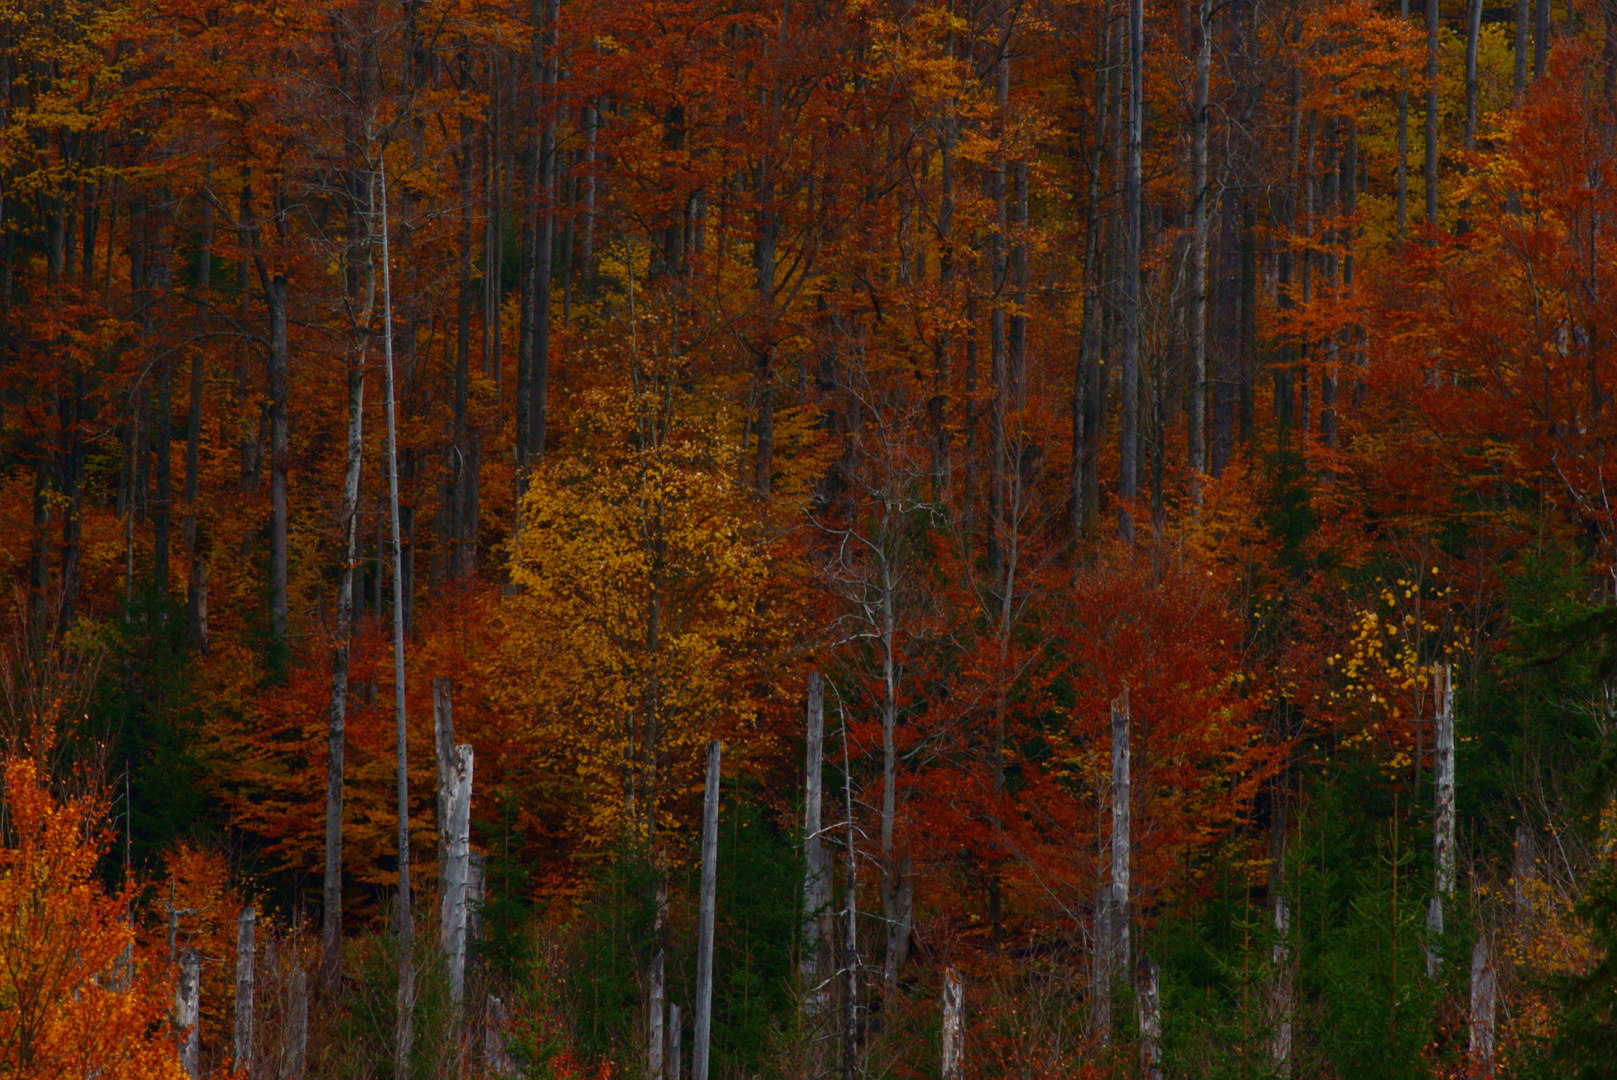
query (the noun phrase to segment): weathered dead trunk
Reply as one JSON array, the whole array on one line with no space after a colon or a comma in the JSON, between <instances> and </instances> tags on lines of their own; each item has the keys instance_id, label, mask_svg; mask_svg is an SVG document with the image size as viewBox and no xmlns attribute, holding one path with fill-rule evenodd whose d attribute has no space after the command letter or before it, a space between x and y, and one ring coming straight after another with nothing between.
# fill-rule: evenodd
<instances>
[{"instance_id":1,"label":"weathered dead trunk","mask_svg":"<svg viewBox=\"0 0 1617 1080\"><path fill-rule=\"evenodd\" d=\"M1131 726L1129 693L1127 689L1111 704L1112 722L1111 786L1112 806L1112 837L1110 899L1108 914L1111 925L1111 971L1127 973L1130 965L1131 759Z\"/></svg>"},{"instance_id":2,"label":"weathered dead trunk","mask_svg":"<svg viewBox=\"0 0 1617 1080\"><path fill-rule=\"evenodd\" d=\"M1476 941L1473 948L1471 967L1469 1033L1468 1058L1472 1077L1489 1078L1493 1077L1496 1040L1496 974L1490 941L1484 933Z\"/></svg>"},{"instance_id":3,"label":"weathered dead trunk","mask_svg":"<svg viewBox=\"0 0 1617 1080\"><path fill-rule=\"evenodd\" d=\"M1444 903L1453 895L1455 874L1454 735L1452 672L1449 664L1440 664L1433 667L1433 688L1436 707L1436 729L1434 747L1434 828L1433 841L1435 892L1430 902L1427 920L1427 964L1429 976L1436 978L1441 962L1441 938L1444 932Z\"/></svg>"},{"instance_id":4,"label":"weathered dead trunk","mask_svg":"<svg viewBox=\"0 0 1617 1080\"><path fill-rule=\"evenodd\" d=\"M236 981L234 1027L233 1068L240 1073L250 1073L253 1059L254 1013L255 982L254 975L256 910L250 906L243 910L238 919L236 951Z\"/></svg>"},{"instance_id":5,"label":"weathered dead trunk","mask_svg":"<svg viewBox=\"0 0 1617 1080\"><path fill-rule=\"evenodd\" d=\"M307 978L302 966L294 960L290 976L290 987L285 1050L285 1066L283 1073L284 1080L303 1080L306 1073L306 1061L308 1018L308 1001Z\"/></svg>"},{"instance_id":6,"label":"weathered dead trunk","mask_svg":"<svg viewBox=\"0 0 1617 1080\"><path fill-rule=\"evenodd\" d=\"M359 560L360 481L363 459L364 353L348 372L348 424L343 501L345 552L339 576L336 635L333 650L331 691L328 713L328 735L321 979L327 987L337 986L341 972L342 904L342 824L344 809L344 766L346 735L346 702L348 688L356 571Z\"/></svg>"},{"instance_id":7,"label":"weathered dead trunk","mask_svg":"<svg viewBox=\"0 0 1617 1080\"><path fill-rule=\"evenodd\" d=\"M695 1031L693 1043L692 1080L708 1080L712 1009L717 850L721 764L721 743L715 738L709 742L704 797L699 912Z\"/></svg>"},{"instance_id":8,"label":"weathered dead trunk","mask_svg":"<svg viewBox=\"0 0 1617 1080\"><path fill-rule=\"evenodd\" d=\"M1158 965L1147 955L1140 961L1136 991L1137 1020L1140 1036L1141 1075L1145 1080L1162 1080L1162 1024Z\"/></svg>"},{"instance_id":9,"label":"weathered dead trunk","mask_svg":"<svg viewBox=\"0 0 1617 1080\"><path fill-rule=\"evenodd\" d=\"M941 1080L964 1080L964 1020L963 981L955 968L951 966L943 971L941 1039Z\"/></svg>"},{"instance_id":10,"label":"weathered dead trunk","mask_svg":"<svg viewBox=\"0 0 1617 1080\"><path fill-rule=\"evenodd\" d=\"M648 974L646 1075L649 1080L664 1080L665 1020L665 953L660 948L653 960Z\"/></svg>"},{"instance_id":11,"label":"weathered dead trunk","mask_svg":"<svg viewBox=\"0 0 1617 1080\"><path fill-rule=\"evenodd\" d=\"M483 1064L490 1076L505 1080L525 1075L524 1062L512 1051L508 1011L501 998L492 994L488 996L484 1024Z\"/></svg>"},{"instance_id":12,"label":"weathered dead trunk","mask_svg":"<svg viewBox=\"0 0 1617 1080\"><path fill-rule=\"evenodd\" d=\"M1128 32L1129 50L1126 138L1127 144L1124 190L1124 252L1122 274L1123 337L1121 363L1120 474L1118 493L1121 504L1119 526L1121 536L1129 543L1134 539L1134 504L1137 494L1141 326L1140 295L1141 239L1144 14L1142 0L1129 0Z\"/></svg>"},{"instance_id":13,"label":"weathered dead trunk","mask_svg":"<svg viewBox=\"0 0 1617 1080\"><path fill-rule=\"evenodd\" d=\"M681 1060L682 1056L682 1012L679 1005L670 1003L668 1007L668 1051L666 1067L667 1080L681 1080L682 1074Z\"/></svg>"},{"instance_id":14,"label":"weathered dead trunk","mask_svg":"<svg viewBox=\"0 0 1617 1080\"><path fill-rule=\"evenodd\" d=\"M445 953L451 1001L457 1008L463 1000L467 947L468 887L470 843L470 812L474 775L474 755L471 745L461 744L454 746L448 779L449 783L446 869L441 898L441 945Z\"/></svg>"},{"instance_id":15,"label":"weathered dead trunk","mask_svg":"<svg viewBox=\"0 0 1617 1080\"><path fill-rule=\"evenodd\" d=\"M199 1055L201 974L199 953L187 948L177 956L178 975L176 986L174 1023L179 1032L179 1060L185 1075L193 1080L201 1076Z\"/></svg>"},{"instance_id":16,"label":"weathered dead trunk","mask_svg":"<svg viewBox=\"0 0 1617 1080\"><path fill-rule=\"evenodd\" d=\"M803 891L802 942L799 970L805 1022L818 1018L826 1000L825 944L827 936L824 925L831 897L827 855L822 836L822 781L824 710L824 686L819 672L811 672L808 679L804 817L803 821L805 877Z\"/></svg>"}]
</instances>

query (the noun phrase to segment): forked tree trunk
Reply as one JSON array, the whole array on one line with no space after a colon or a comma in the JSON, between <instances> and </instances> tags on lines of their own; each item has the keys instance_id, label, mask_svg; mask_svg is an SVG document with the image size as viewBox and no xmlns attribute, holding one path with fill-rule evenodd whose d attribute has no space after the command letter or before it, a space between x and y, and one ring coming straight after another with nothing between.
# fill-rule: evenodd
<instances>
[{"instance_id":1,"label":"forked tree trunk","mask_svg":"<svg viewBox=\"0 0 1617 1080\"><path fill-rule=\"evenodd\" d=\"M941 1064L941 1080L964 1080L964 1018L963 983L956 969L950 965L943 973L942 999Z\"/></svg>"},{"instance_id":2,"label":"forked tree trunk","mask_svg":"<svg viewBox=\"0 0 1617 1080\"><path fill-rule=\"evenodd\" d=\"M693 1045L692 1080L708 1080L711 1027L714 953L714 933L721 753L721 743L716 739L709 742L706 774L701 855L695 1031Z\"/></svg>"},{"instance_id":3,"label":"forked tree trunk","mask_svg":"<svg viewBox=\"0 0 1617 1080\"><path fill-rule=\"evenodd\" d=\"M234 1028L233 1067L237 1072L246 1073L251 1071L253 1056L254 1013L254 974L256 910L250 906L243 910L238 920L236 954L236 982Z\"/></svg>"}]
</instances>

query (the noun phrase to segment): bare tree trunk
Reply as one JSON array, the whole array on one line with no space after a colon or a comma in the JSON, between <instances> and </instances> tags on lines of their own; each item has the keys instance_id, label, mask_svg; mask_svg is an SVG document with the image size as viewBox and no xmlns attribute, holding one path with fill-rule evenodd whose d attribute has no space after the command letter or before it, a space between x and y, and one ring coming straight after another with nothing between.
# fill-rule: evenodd
<instances>
[{"instance_id":1,"label":"bare tree trunk","mask_svg":"<svg viewBox=\"0 0 1617 1080\"><path fill-rule=\"evenodd\" d=\"M455 747L452 689L451 681L446 677L433 678L434 734L436 781L438 880L442 891L450 876L448 866L452 825L452 802L454 787Z\"/></svg>"},{"instance_id":2,"label":"bare tree trunk","mask_svg":"<svg viewBox=\"0 0 1617 1080\"><path fill-rule=\"evenodd\" d=\"M1550 47L1551 21L1551 0L1536 0L1533 60L1533 78L1535 82L1545 74L1547 63Z\"/></svg>"},{"instance_id":3,"label":"bare tree trunk","mask_svg":"<svg viewBox=\"0 0 1617 1080\"><path fill-rule=\"evenodd\" d=\"M1162 1080L1162 1024L1158 965L1147 955L1140 961L1137 988L1137 1018L1140 1035L1141 1074L1144 1080Z\"/></svg>"},{"instance_id":4,"label":"bare tree trunk","mask_svg":"<svg viewBox=\"0 0 1617 1080\"><path fill-rule=\"evenodd\" d=\"M1100 385L1101 353L1104 346L1103 313L1105 282L1102 267L1101 239L1103 231L1101 208L1101 177L1108 137L1110 72L1112 33L1112 0L1105 0L1097 32L1097 56L1094 68L1094 141L1090 154L1086 201L1083 315L1080 362L1076 369L1074 393L1070 528L1074 540L1095 527L1094 513L1098 503L1096 460L1099 448L1099 433L1105 389Z\"/></svg>"},{"instance_id":5,"label":"bare tree trunk","mask_svg":"<svg viewBox=\"0 0 1617 1080\"><path fill-rule=\"evenodd\" d=\"M665 953L660 948L653 962L649 976L648 1001L647 1080L664 1080L665 1014Z\"/></svg>"},{"instance_id":6,"label":"bare tree trunk","mask_svg":"<svg viewBox=\"0 0 1617 1080\"><path fill-rule=\"evenodd\" d=\"M270 275L265 285L270 325L269 400L271 432L271 521L270 538L272 631L277 666L286 664L288 646L288 468L289 462L288 387L287 280L281 273Z\"/></svg>"},{"instance_id":7,"label":"bare tree trunk","mask_svg":"<svg viewBox=\"0 0 1617 1080\"><path fill-rule=\"evenodd\" d=\"M508 1012L501 998L492 994L488 996L484 1027L484 1065L490 1075L503 1080L510 1080L525 1075L523 1064L511 1050L510 1044Z\"/></svg>"},{"instance_id":8,"label":"bare tree trunk","mask_svg":"<svg viewBox=\"0 0 1617 1080\"><path fill-rule=\"evenodd\" d=\"M964 1080L964 987L960 975L954 967L950 966L943 971L942 1002L941 1067L941 1080Z\"/></svg>"},{"instance_id":9,"label":"bare tree trunk","mask_svg":"<svg viewBox=\"0 0 1617 1080\"><path fill-rule=\"evenodd\" d=\"M1205 411L1206 391L1207 320L1206 316L1209 219L1208 206L1208 100L1211 60L1212 0L1201 0L1198 6L1197 37L1192 113L1192 169L1191 188L1192 228L1190 308L1188 312L1191 361L1190 409L1187 419L1189 442L1188 448L1194 496L1200 501L1200 475L1207 470Z\"/></svg>"},{"instance_id":10,"label":"bare tree trunk","mask_svg":"<svg viewBox=\"0 0 1617 1080\"><path fill-rule=\"evenodd\" d=\"M822 778L824 711L824 689L820 674L816 671L808 676L804 826L804 874L801 958L799 968L805 1022L817 1019L825 1004L824 971L825 934L823 924L830 899L830 879L822 835Z\"/></svg>"},{"instance_id":11,"label":"bare tree trunk","mask_svg":"<svg viewBox=\"0 0 1617 1080\"><path fill-rule=\"evenodd\" d=\"M176 989L174 1025L180 1031L179 1058L181 1067L187 1077L196 1080L201 1076L199 1055L201 971L199 954L194 950L186 949L177 956L178 974Z\"/></svg>"},{"instance_id":12,"label":"bare tree trunk","mask_svg":"<svg viewBox=\"0 0 1617 1080\"><path fill-rule=\"evenodd\" d=\"M1112 832L1111 891L1108 913L1111 926L1111 971L1127 972L1130 964L1131 759L1131 726L1129 693L1127 689L1111 703L1112 726L1111 784L1112 798Z\"/></svg>"},{"instance_id":13,"label":"bare tree trunk","mask_svg":"<svg viewBox=\"0 0 1617 1080\"><path fill-rule=\"evenodd\" d=\"M1396 235L1399 243L1403 243L1407 228L1408 162L1409 74L1407 68L1401 67L1399 82L1397 110L1397 150L1395 192L1395 219ZM1402 23L1407 25L1410 16L1409 0L1400 0L1400 18Z\"/></svg>"},{"instance_id":14,"label":"bare tree trunk","mask_svg":"<svg viewBox=\"0 0 1617 1080\"><path fill-rule=\"evenodd\" d=\"M709 742L704 797L699 913L695 1033L693 1043L692 1080L708 1080L711 1027L714 951L714 931L720 783L721 745L718 739Z\"/></svg>"},{"instance_id":15,"label":"bare tree trunk","mask_svg":"<svg viewBox=\"0 0 1617 1080\"><path fill-rule=\"evenodd\" d=\"M1513 75L1512 85L1514 98L1519 102L1525 92L1527 80L1531 8L1530 0L1516 0L1514 32Z\"/></svg>"},{"instance_id":16,"label":"bare tree trunk","mask_svg":"<svg viewBox=\"0 0 1617 1080\"><path fill-rule=\"evenodd\" d=\"M470 814L474 774L473 748L466 743L453 747L449 781L446 876L441 887L441 942L446 958L451 1002L458 1008L464 999L468 920L468 888L470 845Z\"/></svg>"},{"instance_id":17,"label":"bare tree trunk","mask_svg":"<svg viewBox=\"0 0 1617 1080\"><path fill-rule=\"evenodd\" d=\"M1479 936L1473 947L1471 967L1469 1035L1468 1058L1472 1077L1489 1078L1493 1077L1496 1040L1496 972L1489 938L1484 934Z\"/></svg>"},{"instance_id":18,"label":"bare tree trunk","mask_svg":"<svg viewBox=\"0 0 1617 1080\"><path fill-rule=\"evenodd\" d=\"M345 543L345 555L339 577L337 621L328 722L328 744L325 853L322 925L322 982L335 989L341 976L342 903L342 825L344 810L344 774L346 706L353 624L354 577L359 560L360 481L363 459L364 354L348 371L349 411L343 503Z\"/></svg>"},{"instance_id":19,"label":"bare tree trunk","mask_svg":"<svg viewBox=\"0 0 1617 1080\"><path fill-rule=\"evenodd\" d=\"M384 158L380 166L380 187L383 267L385 386L394 595L393 630L396 734L397 871L398 875L397 915L399 972L396 1008L395 1074L398 1080L407 1080L413 1040L414 974L413 956L414 930L410 874L409 806L404 635L406 577L404 571L400 524L397 434L396 422L387 183Z\"/></svg>"},{"instance_id":20,"label":"bare tree trunk","mask_svg":"<svg viewBox=\"0 0 1617 1080\"><path fill-rule=\"evenodd\" d=\"M1143 69L1144 29L1143 0L1129 0L1129 47L1127 121L1127 148L1124 192L1125 242L1122 274L1123 328L1119 498L1122 504L1119 523L1120 534L1128 543L1134 540L1133 506L1136 496L1138 453L1140 333L1141 169L1143 109Z\"/></svg>"},{"instance_id":21,"label":"bare tree trunk","mask_svg":"<svg viewBox=\"0 0 1617 1080\"><path fill-rule=\"evenodd\" d=\"M1440 27L1440 0L1427 0L1426 15L1427 39L1427 54L1426 71L1428 82L1426 101L1424 163L1426 223L1431 230L1437 228L1438 188L1438 92L1440 49L1439 35Z\"/></svg>"},{"instance_id":22,"label":"bare tree trunk","mask_svg":"<svg viewBox=\"0 0 1617 1080\"><path fill-rule=\"evenodd\" d=\"M852 784L844 783L844 793L846 870L843 974L845 978L841 1040L841 1080L855 1080L858 1055L858 977L859 967L857 937L857 888L856 833L853 816ZM842 742L845 776L851 776L846 721L844 716L842 723Z\"/></svg>"},{"instance_id":23,"label":"bare tree trunk","mask_svg":"<svg viewBox=\"0 0 1617 1080\"><path fill-rule=\"evenodd\" d=\"M1272 911L1274 942L1271 949L1271 963L1273 970L1271 992L1273 1010L1271 1040L1271 1058L1275 1076L1281 1080L1290 1076L1293 1044L1293 985L1289 945L1290 917L1289 903L1283 891L1277 890L1273 898Z\"/></svg>"},{"instance_id":24,"label":"bare tree trunk","mask_svg":"<svg viewBox=\"0 0 1617 1080\"><path fill-rule=\"evenodd\" d=\"M682 1012L679 1005L670 1003L668 1007L668 1043L667 1080L681 1080L682 1038Z\"/></svg>"},{"instance_id":25,"label":"bare tree trunk","mask_svg":"<svg viewBox=\"0 0 1617 1080\"><path fill-rule=\"evenodd\" d=\"M1533 908L1532 885L1536 877L1536 842L1532 829L1520 823L1516 828L1513 851L1512 887L1515 913L1519 932L1526 933L1531 930Z\"/></svg>"},{"instance_id":26,"label":"bare tree trunk","mask_svg":"<svg viewBox=\"0 0 1617 1080\"><path fill-rule=\"evenodd\" d=\"M286 1067L283 1073L285 1080L303 1080L306 1072L306 1059L308 1002L307 979L303 968L294 959L290 977L290 1000L287 1024Z\"/></svg>"},{"instance_id":27,"label":"bare tree trunk","mask_svg":"<svg viewBox=\"0 0 1617 1080\"><path fill-rule=\"evenodd\" d=\"M248 905L238 918L236 953L236 982L234 1028L233 1069L240 1073L250 1073L253 1060L254 1008L254 973L256 909Z\"/></svg>"},{"instance_id":28,"label":"bare tree trunk","mask_svg":"<svg viewBox=\"0 0 1617 1080\"><path fill-rule=\"evenodd\" d=\"M1449 664L1438 664L1433 668L1433 688L1437 709L1434 748L1434 845L1435 893L1430 902L1427 923L1429 938L1427 949L1428 975L1435 978L1440 966L1440 940L1444 932L1444 902L1453 895L1455 874L1454 737L1452 670Z\"/></svg>"},{"instance_id":29,"label":"bare tree trunk","mask_svg":"<svg viewBox=\"0 0 1617 1080\"><path fill-rule=\"evenodd\" d=\"M1482 16L1482 0L1469 0L1465 45L1465 116L1464 145L1467 152L1476 150L1476 134L1478 118L1478 49Z\"/></svg>"}]
</instances>

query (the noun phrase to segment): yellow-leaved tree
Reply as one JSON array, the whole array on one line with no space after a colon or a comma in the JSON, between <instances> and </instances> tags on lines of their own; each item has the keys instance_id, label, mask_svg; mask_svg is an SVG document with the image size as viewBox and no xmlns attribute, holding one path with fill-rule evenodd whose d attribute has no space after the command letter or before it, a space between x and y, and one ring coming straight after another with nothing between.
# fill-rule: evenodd
<instances>
[{"instance_id":1,"label":"yellow-leaved tree","mask_svg":"<svg viewBox=\"0 0 1617 1080\"><path fill-rule=\"evenodd\" d=\"M134 953L134 930L126 916L128 898L107 893L100 882L96 864L105 847L104 807L93 799L54 796L33 759L12 758L5 764L5 844L0 849L0 1075L35 1080L93 1076L108 1080L181 1080L183 1076L168 1018L173 998L166 978Z\"/></svg>"},{"instance_id":2,"label":"yellow-leaved tree","mask_svg":"<svg viewBox=\"0 0 1617 1080\"><path fill-rule=\"evenodd\" d=\"M530 477L510 571L516 591L502 610L510 632L502 659L517 738L541 758L540 766L575 785L571 829L586 852L626 844L666 873L672 836L691 824L702 780L705 744L716 736L742 744L758 724L760 691L779 637L769 609L770 559L757 501L737 482L738 458L720 419L703 413L669 381L637 392L589 392L571 419L576 452L537 465Z\"/></svg>"}]
</instances>

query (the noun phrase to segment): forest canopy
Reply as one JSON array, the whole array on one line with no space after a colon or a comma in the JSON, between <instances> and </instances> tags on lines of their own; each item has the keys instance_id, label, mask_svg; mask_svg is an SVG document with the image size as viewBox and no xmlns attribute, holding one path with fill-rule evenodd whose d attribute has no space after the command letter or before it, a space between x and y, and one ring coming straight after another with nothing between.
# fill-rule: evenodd
<instances>
[{"instance_id":1,"label":"forest canopy","mask_svg":"<svg viewBox=\"0 0 1617 1080\"><path fill-rule=\"evenodd\" d=\"M277 5L263 0L0 0L0 577L0 1075L23 1077L522 1077L666 1080L1175 1077L1617 1077L1617 4L1610 0L1289 0L417 0Z\"/></svg>"}]
</instances>

